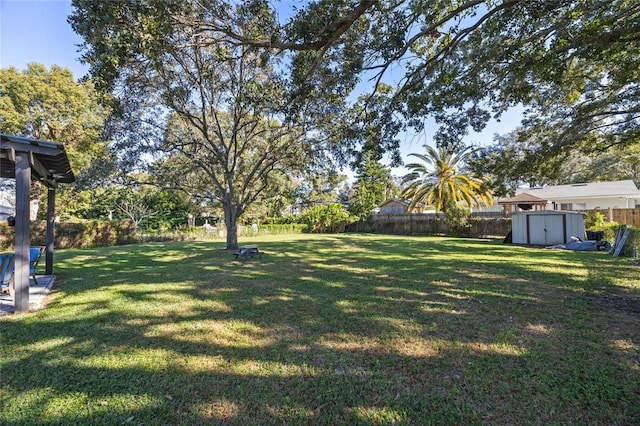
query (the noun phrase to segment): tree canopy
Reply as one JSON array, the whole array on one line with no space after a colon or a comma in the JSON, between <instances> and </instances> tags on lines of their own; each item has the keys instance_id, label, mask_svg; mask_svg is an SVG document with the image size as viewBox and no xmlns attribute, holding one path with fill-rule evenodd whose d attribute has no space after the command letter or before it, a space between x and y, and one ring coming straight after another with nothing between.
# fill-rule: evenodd
<instances>
[{"instance_id":1,"label":"tree canopy","mask_svg":"<svg viewBox=\"0 0 640 426\"><path fill-rule=\"evenodd\" d=\"M107 144L103 138L104 125L111 110L101 102L102 98L90 81L76 82L70 70L55 65L47 69L43 64L31 63L23 71L12 67L0 70L0 131L4 133L53 141L63 144L76 178L74 185L64 185L59 190L57 213L63 215L76 204L76 189L99 180L98 171L110 164L111 159ZM45 193L33 190L34 197L46 197ZM11 181L7 185L12 188L15 182Z\"/></svg>"},{"instance_id":2,"label":"tree canopy","mask_svg":"<svg viewBox=\"0 0 640 426\"><path fill-rule=\"evenodd\" d=\"M426 118L434 117L439 125L435 143L450 152L462 149L464 136L472 129L478 131L511 107L523 107L526 115L517 136L521 143L512 156L531 159L550 170L540 170L540 178L560 170L560 160L578 149L585 154L638 144L640 128L640 5L630 0L573 2L565 0L376 1L312 0L287 10L287 4L262 0L239 1L213 0L186 1L150 0L99 3L89 0L74 0L70 24L85 40L82 56L99 88L117 94L123 115L137 132L120 132L121 152L130 151L139 159L139 147L161 148L175 166L188 157L188 164L209 165L208 175L220 199L250 188L241 198L235 198L235 215L243 213L247 202L259 199L253 189L265 186L219 180L223 169L241 156L218 156L221 152L237 154L238 131L262 128L273 136L283 129L293 130L294 139L268 152L288 152L294 146L307 159L315 158L319 146L332 148L336 159L362 161L362 152L390 153L398 163L398 133L406 129L422 130ZM248 58L265 73L251 82L221 71L220 66L243 71L242 60ZM270 165L245 176L266 176L269 169L283 166L282 162L247 160L242 164ZM216 149L195 161L196 147L184 141L197 141L198 150L221 142ZM485 155L503 159L509 152L493 146ZM521 170L503 169L504 179L524 176ZM228 127L215 120L224 116L229 118L233 132L220 132ZM162 125L152 124L149 117L172 116ZM247 127L234 113L239 112L259 127ZM185 175L181 182L207 182L198 177ZM163 146L147 142L162 139ZM251 157L256 150L243 151Z\"/></svg>"},{"instance_id":3,"label":"tree canopy","mask_svg":"<svg viewBox=\"0 0 640 426\"><path fill-rule=\"evenodd\" d=\"M640 119L639 91L640 62L640 7L633 1L603 1L591 0L577 2L550 1L468 2L478 4L467 10L472 13L454 25L442 28L436 41L424 43L420 59L408 67L403 94L409 117L432 114L445 126L437 135L442 144L454 139L469 126L477 130L483 127L489 117L497 117L508 108L521 104L527 108L524 125L531 138L535 137L537 150L548 156L576 147L592 149L637 142Z\"/></svg>"},{"instance_id":4,"label":"tree canopy","mask_svg":"<svg viewBox=\"0 0 640 426\"><path fill-rule=\"evenodd\" d=\"M205 42L210 35L190 23L208 19L210 13L193 3L161 2L110 2L96 9L92 1L84 5L91 13L78 18L76 27L91 44L93 52L88 57L97 68L91 68L98 80L113 91L118 109L112 124L113 148L134 168L143 167L142 157L152 164L149 172L158 184L182 190L204 203L220 206L224 212L228 249L237 249L237 223L250 205L262 200L283 177L318 163L320 156L316 140L304 132L304 110L291 116L287 96L289 84L280 72L281 58L269 51L261 51L246 45L222 40L215 43ZM244 34L256 36L267 30L274 18L252 3L228 5L224 13L225 25ZM123 50L109 51L119 39ZM174 18L168 22L156 5Z\"/></svg>"},{"instance_id":5,"label":"tree canopy","mask_svg":"<svg viewBox=\"0 0 640 426\"><path fill-rule=\"evenodd\" d=\"M491 177L493 190L497 196L513 196L518 187L525 185L530 187L598 181L632 180L640 186L640 144L617 145L605 151L584 152L580 149L566 151L553 156L544 155L539 149L543 144L537 137L531 136L523 137L519 128L507 134L495 136L493 144L477 150L468 163L474 173Z\"/></svg>"},{"instance_id":6,"label":"tree canopy","mask_svg":"<svg viewBox=\"0 0 640 426\"><path fill-rule=\"evenodd\" d=\"M99 86L112 88L124 62L161 51L163 45L174 42L171 28L182 27L189 36L182 44L242 46L282 56L281 70L289 79L286 92L289 117L303 109L325 120L325 130L336 130L335 121L346 108L342 102L363 79L378 89L385 80L395 88L387 97L384 109L376 108L376 116L384 118L385 126L379 126L378 144L391 152L399 148L395 135L407 126L420 130L426 117L434 117L441 126L435 138L439 145L454 147L470 129L481 130L490 119L517 105L526 107L525 129L536 138L534 149L547 158L578 148L589 151L637 143L640 129L640 42L640 6L633 0L571 2L566 0L454 1L372 1L320 0L308 1L293 10L286 10L286 4L256 0L240 2L216 0L178 2L167 0L117 2L109 7L89 0L74 0L75 11L69 21L87 42L84 55ZM235 24L230 18L238 5L254 24L250 32ZM340 142L348 151L367 139L358 132ZM373 112L366 104L359 112L365 117Z\"/></svg>"},{"instance_id":7,"label":"tree canopy","mask_svg":"<svg viewBox=\"0 0 640 426\"><path fill-rule=\"evenodd\" d=\"M67 69L55 65L48 69L41 64L30 63L24 71L11 67L0 70L0 129L3 133L38 138L63 143L75 174L82 179L82 172L86 170L95 162L103 158L107 152L107 146L102 139L102 133L109 110L99 103L100 98L90 81L76 82L71 72Z\"/></svg>"},{"instance_id":8,"label":"tree canopy","mask_svg":"<svg viewBox=\"0 0 640 426\"><path fill-rule=\"evenodd\" d=\"M349 208L349 212L363 220L367 219L373 212L387 197L387 190L392 184L392 179L390 170L379 162L379 160L374 154L367 152L361 166L359 167L354 186L354 193L350 200Z\"/></svg>"}]
</instances>

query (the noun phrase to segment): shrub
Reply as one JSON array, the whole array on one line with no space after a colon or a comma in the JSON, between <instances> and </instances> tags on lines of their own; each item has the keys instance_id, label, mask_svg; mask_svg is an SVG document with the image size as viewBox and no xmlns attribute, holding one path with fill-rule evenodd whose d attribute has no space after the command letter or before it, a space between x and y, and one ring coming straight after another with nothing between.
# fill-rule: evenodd
<instances>
[{"instance_id":1,"label":"shrub","mask_svg":"<svg viewBox=\"0 0 640 426\"><path fill-rule=\"evenodd\" d=\"M592 231L602 231L604 234L602 240L609 241L612 245L615 239L616 234L621 225L613 220L612 222L608 222L601 224L603 225L597 226L587 227L585 223L585 228Z\"/></svg>"},{"instance_id":2,"label":"shrub","mask_svg":"<svg viewBox=\"0 0 640 426\"><path fill-rule=\"evenodd\" d=\"M368 220L360 220L349 223L346 225L345 230L346 232L365 233L375 233L377 230L370 217Z\"/></svg>"},{"instance_id":3,"label":"shrub","mask_svg":"<svg viewBox=\"0 0 640 426\"><path fill-rule=\"evenodd\" d=\"M306 226L304 232L317 233L335 233L344 232L346 225L358 219L358 218L349 214L342 205L338 204L326 204L328 205L316 206L308 209L300 216Z\"/></svg>"},{"instance_id":4,"label":"shrub","mask_svg":"<svg viewBox=\"0 0 640 426\"><path fill-rule=\"evenodd\" d=\"M446 222L450 236L461 237L471 237L472 233L471 220L470 222L471 213L470 209L457 203L449 203L445 215L445 224Z\"/></svg>"},{"instance_id":5,"label":"shrub","mask_svg":"<svg viewBox=\"0 0 640 426\"><path fill-rule=\"evenodd\" d=\"M598 228L602 228L606 223L606 218L604 214L600 212L594 210L587 213L584 218L585 224L585 229Z\"/></svg>"}]
</instances>

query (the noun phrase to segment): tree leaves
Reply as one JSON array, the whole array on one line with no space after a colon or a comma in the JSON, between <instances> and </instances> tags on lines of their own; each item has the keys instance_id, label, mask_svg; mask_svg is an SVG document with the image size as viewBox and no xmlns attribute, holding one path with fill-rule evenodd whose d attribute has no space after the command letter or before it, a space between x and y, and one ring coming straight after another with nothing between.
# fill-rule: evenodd
<instances>
[{"instance_id":1,"label":"tree leaves","mask_svg":"<svg viewBox=\"0 0 640 426\"><path fill-rule=\"evenodd\" d=\"M361 146L381 152L399 152L394 135L410 126L419 131L426 117L434 117L441 127L436 134L437 145L453 149L459 148L470 129L481 131L489 119L496 118L513 106L526 106L525 134L535 135L536 155L553 160L578 147L603 150L615 145L636 144L640 133L640 6L632 0L571 2L566 0L452 1L310 1L281 23L277 18L279 12L264 0L236 3L221 1L180 2L153 0L101 4L85 0L73 0L76 10L69 21L87 42L84 55L100 87L112 89L124 72L144 73L149 65L164 66L167 46L208 47L212 53L206 61L223 60L241 46L254 51L265 63L277 57L284 118L293 121L302 115L314 121L314 139L331 140L338 156L356 156ZM364 115L349 114L350 106L360 102L349 97L364 77L377 91L392 82L393 92L375 100L374 114L365 103ZM370 119L382 135L372 140L359 118ZM262 97L246 96L246 102L254 102ZM175 101L186 93L175 91ZM144 56L155 61L140 62Z\"/></svg>"},{"instance_id":2,"label":"tree leaves","mask_svg":"<svg viewBox=\"0 0 640 426\"><path fill-rule=\"evenodd\" d=\"M82 173L95 162L106 156L106 145L101 139L104 122L109 112L108 108L100 105L98 95L90 81L76 82L70 70L53 65L49 70L41 64L30 63L25 70L20 71L12 67L0 70L0 131L6 133L63 143L76 176L82 179Z\"/></svg>"},{"instance_id":3,"label":"tree leaves","mask_svg":"<svg viewBox=\"0 0 640 426\"><path fill-rule=\"evenodd\" d=\"M469 208L474 206L479 207L483 205L488 206L493 203L493 195L486 178L478 178L463 173L462 168L473 152L473 148L469 147L456 151L426 146L426 154L409 154L421 161L405 165L411 171L403 177L403 183L407 184L402 194L404 198L410 200L409 210L421 203L431 206L446 213L448 206L452 203L464 202Z\"/></svg>"}]
</instances>

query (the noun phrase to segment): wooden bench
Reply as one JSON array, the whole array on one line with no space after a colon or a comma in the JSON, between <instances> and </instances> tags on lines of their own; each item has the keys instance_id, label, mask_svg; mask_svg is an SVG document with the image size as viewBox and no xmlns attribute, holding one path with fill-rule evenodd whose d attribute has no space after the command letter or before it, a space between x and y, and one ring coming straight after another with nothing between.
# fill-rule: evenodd
<instances>
[{"instance_id":1,"label":"wooden bench","mask_svg":"<svg viewBox=\"0 0 640 426\"><path fill-rule=\"evenodd\" d=\"M245 261L250 257L259 256L261 259L264 253L259 251L257 246L243 246L238 248L240 249L233 253L235 259L242 258L243 261Z\"/></svg>"}]
</instances>

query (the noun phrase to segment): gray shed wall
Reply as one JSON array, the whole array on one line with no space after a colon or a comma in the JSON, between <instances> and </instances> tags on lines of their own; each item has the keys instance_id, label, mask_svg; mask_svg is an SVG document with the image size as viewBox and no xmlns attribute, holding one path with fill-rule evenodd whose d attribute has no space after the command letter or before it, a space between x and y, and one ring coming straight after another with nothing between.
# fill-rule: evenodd
<instances>
[{"instance_id":1,"label":"gray shed wall","mask_svg":"<svg viewBox=\"0 0 640 426\"><path fill-rule=\"evenodd\" d=\"M549 245L563 244L571 240L572 235L584 239L585 234L584 217L582 213L556 211L540 211L515 214L512 217L512 242L516 244Z\"/></svg>"}]
</instances>

